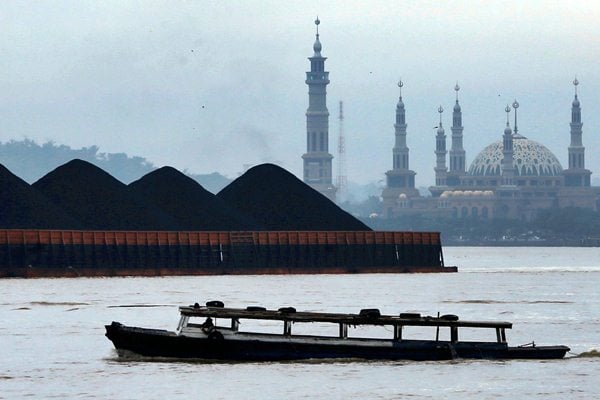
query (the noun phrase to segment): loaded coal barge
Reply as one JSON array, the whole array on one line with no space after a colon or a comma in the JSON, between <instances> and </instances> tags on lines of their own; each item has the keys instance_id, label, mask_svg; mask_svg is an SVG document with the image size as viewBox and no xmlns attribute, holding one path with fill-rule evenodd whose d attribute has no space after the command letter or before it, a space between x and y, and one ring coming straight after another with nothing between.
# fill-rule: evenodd
<instances>
[{"instance_id":1,"label":"loaded coal barge","mask_svg":"<svg viewBox=\"0 0 600 400\"><path fill-rule=\"evenodd\" d=\"M458 268L444 265L440 235L436 232L315 231L227 231L223 232L111 231L19 230L0 230L0 277L65 277L88 276L146 276L181 275L361 273L456 272Z\"/></svg>"},{"instance_id":2,"label":"loaded coal barge","mask_svg":"<svg viewBox=\"0 0 600 400\"><path fill-rule=\"evenodd\" d=\"M365 309L356 314L298 312L292 307L284 307L277 310L268 310L262 307L252 306L245 309L227 308L219 301L211 301L204 307L197 303L193 306L179 308L181 316L177 331L169 331L125 326L117 322L105 326L107 337L112 341L120 356L135 356L186 359L219 360L269 361L313 359L341 359L415 360L488 359L561 359L570 349L566 346L537 346L533 344L514 347L507 345L505 330L512 328L511 322L463 321L453 314L439 317L424 317L418 314L381 315L378 309ZM308 323L330 324L334 329L335 335L310 335L294 333L292 329ZM390 338L368 337L353 337L352 327L389 327ZM496 341L460 340L459 331L489 329L495 331ZM280 329L278 333L248 331L243 329L244 325L252 320L279 322ZM413 328L429 328L432 337L423 339L409 339L406 332ZM440 340L440 330L449 330L449 340Z\"/></svg>"}]
</instances>

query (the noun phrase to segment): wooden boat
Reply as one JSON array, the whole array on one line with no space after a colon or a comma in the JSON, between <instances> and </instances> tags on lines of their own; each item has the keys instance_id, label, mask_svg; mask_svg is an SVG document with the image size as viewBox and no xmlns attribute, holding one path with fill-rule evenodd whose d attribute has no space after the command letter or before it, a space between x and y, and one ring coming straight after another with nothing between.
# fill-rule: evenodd
<instances>
[{"instance_id":1,"label":"wooden boat","mask_svg":"<svg viewBox=\"0 0 600 400\"><path fill-rule=\"evenodd\" d=\"M570 349L566 346L538 346L533 343L515 347L508 346L506 339L506 329L512 329L512 322L464 321L452 314L434 317L411 313L402 313L398 315L381 315L378 309L365 309L356 314L309 312L299 312L290 306L271 311L262 307L226 308L221 301L212 301L203 306L197 304L179 308L181 317L176 331L172 331L125 326L117 322L106 325L106 335L113 343L119 355L186 359L267 361L313 359L333 359L446 360L461 358L486 359L552 359L563 358ZM335 335L316 335L294 334L292 329L310 323L333 326ZM495 341L460 340L459 332L473 329L490 329L495 331ZM279 326L280 332L270 333L252 331L246 332L241 329L242 324L259 321ZM351 334L355 328L378 328L390 333L390 338L372 337L355 337ZM413 328L431 330L431 339L407 339L407 332ZM448 336L446 340L440 339L440 332Z\"/></svg>"}]
</instances>

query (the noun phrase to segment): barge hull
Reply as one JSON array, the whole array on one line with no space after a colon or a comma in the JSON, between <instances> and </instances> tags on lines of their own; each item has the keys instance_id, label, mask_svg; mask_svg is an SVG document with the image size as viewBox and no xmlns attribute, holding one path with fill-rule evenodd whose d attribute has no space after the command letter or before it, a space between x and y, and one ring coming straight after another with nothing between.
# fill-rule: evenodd
<instances>
[{"instance_id":1,"label":"barge hull","mask_svg":"<svg viewBox=\"0 0 600 400\"><path fill-rule=\"evenodd\" d=\"M307 232L200 232L98 231L16 230L0 230L0 277L66 277L89 276L157 276L182 275L305 274L386 273L439 272L456 272L457 268L444 266L440 234L436 232Z\"/></svg>"}]
</instances>

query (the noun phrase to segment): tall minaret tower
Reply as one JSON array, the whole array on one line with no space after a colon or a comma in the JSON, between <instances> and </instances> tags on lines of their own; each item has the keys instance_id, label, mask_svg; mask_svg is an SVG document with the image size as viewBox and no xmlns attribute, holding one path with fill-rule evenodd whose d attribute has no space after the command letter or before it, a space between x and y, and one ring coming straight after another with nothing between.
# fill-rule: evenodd
<instances>
[{"instance_id":1,"label":"tall minaret tower","mask_svg":"<svg viewBox=\"0 0 600 400\"><path fill-rule=\"evenodd\" d=\"M514 186L514 179L515 173L513 151L513 136L509 121L510 109L510 105L506 105L505 111L507 114L507 122L503 137L503 157L501 166L502 186ZM515 109L515 115L519 105L516 99L513 104L513 108ZM516 115L515 117L515 127L516 125Z\"/></svg>"},{"instance_id":2,"label":"tall minaret tower","mask_svg":"<svg viewBox=\"0 0 600 400\"><path fill-rule=\"evenodd\" d=\"M392 170L386 171L387 184L382 193L384 205L384 209L394 208L401 194L404 194L406 199L419 196L419 192L415 187L415 172L409 169L409 149L407 146L407 126L405 116L405 108L402 97L402 88L404 84L401 80L398 82L399 92L399 99L396 108L396 117L394 126L395 130L395 142L393 150Z\"/></svg>"},{"instance_id":3,"label":"tall minaret tower","mask_svg":"<svg viewBox=\"0 0 600 400\"><path fill-rule=\"evenodd\" d=\"M577 87L579 82L576 78L573 82L575 89L575 96L572 105L571 113L570 134L571 138L570 145L568 149L568 168L565 172L565 186L576 187L586 187L590 186L590 180L591 172L585 169L585 148L582 143L582 134L581 109L577 93Z\"/></svg>"},{"instance_id":4,"label":"tall minaret tower","mask_svg":"<svg viewBox=\"0 0 600 400\"><path fill-rule=\"evenodd\" d=\"M435 179L436 181L435 186L430 188L430 191L434 197L438 197L443 191L447 189L447 175L446 156L447 152L446 147L446 137L442 122L442 117L443 109L441 105L438 109L438 113L441 115L436 137L436 148L435 152L436 156Z\"/></svg>"},{"instance_id":5,"label":"tall minaret tower","mask_svg":"<svg viewBox=\"0 0 600 400\"><path fill-rule=\"evenodd\" d=\"M402 97L402 91L403 83L400 79L398 83L399 91L399 98L396 109L396 118L394 126L395 130L395 144L393 148L393 170L408 170L409 166L409 149L407 146L406 140L407 132L406 133L407 126L405 118L405 108Z\"/></svg>"},{"instance_id":6,"label":"tall minaret tower","mask_svg":"<svg viewBox=\"0 0 600 400\"><path fill-rule=\"evenodd\" d=\"M309 105L306 112L307 130L307 150L303 157L303 181L334 202L336 190L332 183L332 161L333 157L328 150L328 122L329 114L326 104L326 87L329 83L329 72L325 71L324 65L326 58L321 56L321 46L318 29L320 21L317 17L315 21L316 29L316 39L313 46L314 53L310 59L311 70L306 73L306 83L309 88Z\"/></svg>"},{"instance_id":7,"label":"tall minaret tower","mask_svg":"<svg viewBox=\"0 0 600 400\"><path fill-rule=\"evenodd\" d=\"M462 114L459 102L458 95L460 88L457 81L457 83L454 88L456 92L456 100L453 111L452 140L451 148L449 155L450 169L447 178L447 186L459 186L461 182L461 177L465 175L465 151L463 147L463 137Z\"/></svg>"}]
</instances>

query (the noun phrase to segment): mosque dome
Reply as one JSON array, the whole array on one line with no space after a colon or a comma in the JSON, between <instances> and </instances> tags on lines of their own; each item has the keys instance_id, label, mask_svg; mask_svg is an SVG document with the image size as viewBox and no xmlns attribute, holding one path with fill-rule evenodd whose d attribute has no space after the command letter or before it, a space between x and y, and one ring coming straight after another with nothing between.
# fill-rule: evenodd
<instances>
[{"instance_id":1,"label":"mosque dome","mask_svg":"<svg viewBox=\"0 0 600 400\"><path fill-rule=\"evenodd\" d=\"M513 157L516 176L560 176L563 172L563 168L555 155L547 148L543 145L539 143L519 135L513 137ZM503 141L497 141L484 148L477 156L472 163L469 169L468 174L472 176L500 176L503 156Z\"/></svg>"}]
</instances>

